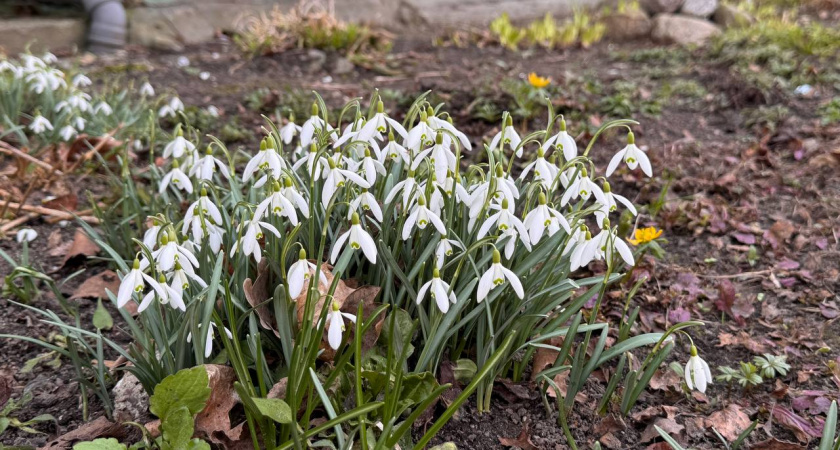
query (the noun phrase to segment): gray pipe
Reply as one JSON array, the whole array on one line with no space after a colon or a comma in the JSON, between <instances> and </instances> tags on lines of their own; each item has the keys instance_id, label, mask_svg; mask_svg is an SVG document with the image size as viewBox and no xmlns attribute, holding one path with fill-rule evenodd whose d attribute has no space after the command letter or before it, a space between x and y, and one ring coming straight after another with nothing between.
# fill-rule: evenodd
<instances>
[{"instance_id":1,"label":"gray pipe","mask_svg":"<svg viewBox=\"0 0 840 450\"><path fill-rule=\"evenodd\" d=\"M89 50L96 52L107 52L122 47L126 44L127 24L126 12L120 0L82 0L84 6L90 17L90 26L88 36L88 42Z\"/></svg>"}]
</instances>

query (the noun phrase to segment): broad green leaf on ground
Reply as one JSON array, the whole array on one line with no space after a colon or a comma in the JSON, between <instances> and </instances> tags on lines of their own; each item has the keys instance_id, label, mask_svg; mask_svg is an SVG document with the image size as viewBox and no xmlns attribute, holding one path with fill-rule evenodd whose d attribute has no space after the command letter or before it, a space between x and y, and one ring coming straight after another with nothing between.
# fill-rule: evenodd
<instances>
[{"instance_id":1,"label":"broad green leaf on ground","mask_svg":"<svg viewBox=\"0 0 840 450\"><path fill-rule=\"evenodd\" d=\"M155 387L154 392L150 399L150 411L164 422L171 408L185 407L188 411L190 418L201 411L210 395L209 380L207 372L203 365L190 369L185 369L165 378L162 382Z\"/></svg>"},{"instance_id":2,"label":"broad green leaf on ground","mask_svg":"<svg viewBox=\"0 0 840 450\"><path fill-rule=\"evenodd\" d=\"M167 445L174 450L183 449L187 448L188 444L191 439L194 432L194 422L193 415L186 406L176 406L167 411L165 418L161 422L161 430L165 445L162 447L166 450Z\"/></svg>"},{"instance_id":3,"label":"broad green leaf on ground","mask_svg":"<svg viewBox=\"0 0 840 450\"><path fill-rule=\"evenodd\" d=\"M400 395L400 403L405 405L418 404L426 400L439 385L432 372L423 372L425 373L407 375L403 378L402 385L402 389Z\"/></svg>"},{"instance_id":4,"label":"broad green leaf on ground","mask_svg":"<svg viewBox=\"0 0 840 450\"><path fill-rule=\"evenodd\" d=\"M117 439L111 438L104 439L103 437L90 442L85 442L79 443L73 446L73 450L126 450L127 448L125 445L120 443Z\"/></svg>"},{"instance_id":5,"label":"broad green leaf on ground","mask_svg":"<svg viewBox=\"0 0 840 450\"><path fill-rule=\"evenodd\" d=\"M292 422L292 413L288 404L284 401L280 399L252 398L254 403L261 414L279 423L287 424Z\"/></svg>"},{"instance_id":6,"label":"broad green leaf on ground","mask_svg":"<svg viewBox=\"0 0 840 450\"><path fill-rule=\"evenodd\" d=\"M98 299L97 307L93 315L93 323L97 330L110 330L113 326L113 320L107 309L105 309L102 303L101 299Z\"/></svg>"}]
</instances>

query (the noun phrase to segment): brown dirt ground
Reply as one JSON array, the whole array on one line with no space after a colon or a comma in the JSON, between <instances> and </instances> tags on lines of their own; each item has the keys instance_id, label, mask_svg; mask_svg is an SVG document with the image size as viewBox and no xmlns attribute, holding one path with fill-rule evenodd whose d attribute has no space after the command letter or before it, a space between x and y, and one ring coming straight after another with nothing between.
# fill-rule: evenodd
<instances>
[{"instance_id":1,"label":"brown dirt ground","mask_svg":"<svg viewBox=\"0 0 840 450\"><path fill-rule=\"evenodd\" d=\"M769 418L774 405L788 407L805 391L824 391L827 398L836 398L840 387L840 370L830 371L829 361L840 364L840 327L837 323L840 256L837 237L840 214L840 126L822 126L814 115L820 98L795 98L782 92L759 95L720 66L688 64L671 70L624 57L653 44L600 44L588 50L510 52L497 48L434 47L424 42L399 42L376 70L361 68L339 75L330 72L336 57L328 54L324 65L306 49L252 59L243 58L223 37L215 43L187 50L189 69L177 68L178 54L163 54L134 49L120 56L84 61L99 79L148 80L160 91L177 92L187 105L214 105L224 112L216 129L233 120L257 137L262 123L259 113L245 106L244 98L262 86L272 90L262 101L266 113L292 99L290 89L317 89L333 107L355 97L367 98L374 87L412 97L431 88L467 135L490 137L497 125L470 116L471 102L478 93L500 103L511 100L499 91L501 80L535 71L552 78L563 93L563 101L577 98L580 78L597 81L608 88L618 81L635 81L643 97L674 80L696 80L708 93L697 99L666 99L658 116L638 115L637 141L646 146L658 176L652 183L624 172L616 191L639 194L633 200L638 204L651 204L666 184L670 184L664 207L655 218L642 216L640 224L664 228L666 256L663 260L645 259L634 275L651 277L634 302L642 311L637 332L657 331L687 317L707 323L691 332L703 356L713 368L748 360L761 353L786 354L792 368L791 373L746 392L716 382L704 395L685 396L662 371L659 388L646 391L633 413L658 405L672 406L681 441L696 448L723 448L708 427L721 423L703 421L731 404L762 424L747 441L755 448L763 448L770 437L796 442L790 429ZM517 438L525 422L532 443L537 449L567 449L554 412L547 412L533 388L530 395L497 394L490 414L478 415L470 403L441 432L434 442L454 441L461 448L503 448L499 438ZM80 424L78 388L66 363L58 371L40 365L30 374L18 374L22 363L42 352L38 346L18 341L4 341L0 371L13 375L16 396L27 384L34 389L36 400L15 415L23 419L48 411L56 416L59 427L39 425L46 435L30 435L8 430L0 440L9 445L37 445ZM592 379L569 421L578 444L586 448L600 438L607 448L661 448L660 439L642 439L657 413L643 414L617 421L591 413L606 383ZM43 337L50 332L34 315L2 300L1 331ZM746 125L746 109L772 101L785 104L792 112L774 130ZM608 135L594 151L598 165L604 165L621 144L621 136ZM46 241L39 238L31 255L38 265L52 271L60 258L47 256ZM616 321L624 298L618 291L602 312ZM84 183L65 183L81 197L99 181L94 175ZM744 318L741 322L715 307L729 300ZM586 127L570 122L571 130L582 134L605 117L594 116ZM44 238L56 228L37 219L32 224ZM688 349L683 341L669 360L685 361ZM81 308L88 321L96 302L88 301ZM15 254L18 244L6 239L1 248ZM759 258L751 265L747 256L752 242ZM86 262L91 275L105 266L93 261ZM398 74L383 74L381 67L399 68ZM52 301L45 296L34 305L48 307ZM207 71L211 79L202 82L196 73ZM243 141L236 145L251 149L256 141ZM116 327L112 338L128 340ZM59 280L74 270L64 269L56 273ZM5 275L11 268L0 260L0 271ZM101 414L92 401L93 418ZM814 416L806 411L796 411L805 418ZM664 69L653 77L652 68ZM560 107L575 108L573 101Z\"/></svg>"}]
</instances>

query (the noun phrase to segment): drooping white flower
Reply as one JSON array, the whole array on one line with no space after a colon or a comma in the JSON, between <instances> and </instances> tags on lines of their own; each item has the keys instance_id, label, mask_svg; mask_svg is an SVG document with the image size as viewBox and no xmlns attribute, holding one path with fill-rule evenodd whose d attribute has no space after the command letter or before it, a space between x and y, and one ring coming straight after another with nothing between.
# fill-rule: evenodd
<instances>
[{"instance_id":1,"label":"drooping white flower","mask_svg":"<svg viewBox=\"0 0 840 450\"><path fill-rule=\"evenodd\" d=\"M326 158L317 156L317 147L314 143L309 146L309 151L305 158L298 159L292 167L292 169L296 172L305 165L306 167L306 174L313 178L315 181L319 180L322 174L322 170L318 165L324 167L328 165Z\"/></svg>"},{"instance_id":2,"label":"drooping white flower","mask_svg":"<svg viewBox=\"0 0 840 450\"><path fill-rule=\"evenodd\" d=\"M335 194L339 189L345 186L347 180L351 181L355 184L363 188L370 188L371 184L363 178L352 171L339 168L337 160L340 158L340 154L337 154L332 157L327 158L328 165L324 170L324 182L321 200L324 207L327 207Z\"/></svg>"},{"instance_id":3,"label":"drooping white flower","mask_svg":"<svg viewBox=\"0 0 840 450\"><path fill-rule=\"evenodd\" d=\"M74 88L90 86L92 83L88 77L81 73L79 73L73 77L71 84Z\"/></svg>"},{"instance_id":4,"label":"drooping white flower","mask_svg":"<svg viewBox=\"0 0 840 450\"><path fill-rule=\"evenodd\" d=\"M456 129L451 122L451 116L448 120L444 120L434 115L434 111L430 109L427 109L428 125L435 131L445 130L449 133L444 133L444 138L443 145L447 147L451 147L451 139L450 134L455 136L461 144L466 150L471 150L471 144L468 137L462 132Z\"/></svg>"},{"instance_id":5,"label":"drooping white flower","mask_svg":"<svg viewBox=\"0 0 840 450\"><path fill-rule=\"evenodd\" d=\"M158 242L159 234L162 228L162 224L154 217L149 220L151 224L145 232L143 238L143 243L146 248L150 251L154 251L157 246Z\"/></svg>"},{"instance_id":6,"label":"drooping white flower","mask_svg":"<svg viewBox=\"0 0 840 450\"><path fill-rule=\"evenodd\" d=\"M118 290L117 301L118 308L125 306L131 298L133 293L141 294L145 287L146 282L156 290L160 290L160 287L156 281L148 275L142 272L140 268L141 264L139 260L135 258L132 268L122 279Z\"/></svg>"},{"instance_id":7,"label":"drooping white flower","mask_svg":"<svg viewBox=\"0 0 840 450\"><path fill-rule=\"evenodd\" d=\"M629 131L627 138L627 145L614 156L610 162L606 171L606 176L609 177L616 169L622 160L625 162L630 170L634 170L640 166L644 174L652 178L652 169L648 155L635 145L635 138L633 133Z\"/></svg>"},{"instance_id":8,"label":"drooping white flower","mask_svg":"<svg viewBox=\"0 0 840 450\"><path fill-rule=\"evenodd\" d=\"M497 164L495 171L495 180L489 178L476 186L470 194L468 204L470 221L469 226L471 230L478 215L484 207L485 203L494 200L499 203L505 199L509 202L511 211L516 208L515 204L520 195L517 187L515 183L509 176L505 174L501 164ZM491 186L495 185L495 190L490 192Z\"/></svg>"},{"instance_id":9,"label":"drooping white flower","mask_svg":"<svg viewBox=\"0 0 840 450\"><path fill-rule=\"evenodd\" d=\"M515 230L518 234L521 241L525 244L530 244L529 233L522 222L509 207L509 203L507 199L503 199L500 206L491 203L491 209L498 209L499 211L489 216L482 224L478 232L477 239L480 239L487 235L487 234L494 225L502 234L508 230Z\"/></svg>"},{"instance_id":10,"label":"drooping white flower","mask_svg":"<svg viewBox=\"0 0 840 450\"><path fill-rule=\"evenodd\" d=\"M82 117L80 116L76 116L73 120L73 124L77 130L81 131L85 129L86 124L86 120Z\"/></svg>"},{"instance_id":11,"label":"drooping white flower","mask_svg":"<svg viewBox=\"0 0 840 450\"><path fill-rule=\"evenodd\" d=\"M209 358L212 353L213 345L213 339L214 335L213 331L216 327L216 324L211 320L208 330L205 343L205 350L204 354L205 358ZM223 326L225 333L229 339L233 339L233 335L229 329ZM192 331L187 336L187 341L189 344L192 340ZM202 324L199 323L198 326L200 328Z\"/></svg>"},{"instance_id":12,"label":"drooping white flower","mask_svg":"<svg viewBox=\"0 0 840 450\"><path fill-rule=\"evenodd\" d=\"M282 194L279 182L274 181L272 185L273 192L258 205L254 213L254 218L268 218L272 214L278 217L287 217L292 226L298 225L298 220L294 204Z\"/></svg>"},{"instance_id":13,"label":"drooping white flower","mask_svg":"<svg viewBox=\"0 0 840 450\"><path fill-rule=\"evenodd\" d=\"M526 166L520 175L519 180L525 180L533 170L534 181L540 183L546 191L552 191L554 188L554 183L559 171L557 167L547 161L544 156L544 151L541 146L538 150L537 159Z\"/></svg>"},{"instance_id":14,"label":"drooping white flower","mask_svg":"<svg viewBox=\"0 0 840 450\"><path fill-rule=\"evenodd\" d=\"M295 136L301 131L301 127L294 122L294 116L291 116L288 121L284 126L279 129L280 136L283 143L287 145L291 143Z\"/></svg>"},{"instance_id":15,"label":"drooping white flower","mask_svg":"<svg viewBox=\"0 0 840 450\"><path fill-rule=\"evenodd\" d=\"M354 139L358 134L358 130L364 125L364 120L358 112L357 114L357 118L346 126L340 136L333 144L333 149L338 148L347 142L351 140L357 141L360 139Z\"/></svg>"},{"instance_id":16,"label":"drooping white flower","mask_svg":"<svg viewBox=\"0 0 840 450\"><path fill-rule=\"evenodd\" d=\"M16 234L16 241L19 243L30 242L37 238L38 234L34 229L28 228L21 228Z\"/></svg>"},{"instance_id":17,"label":"drooping white flower","mask_svg":"<svg viewBox=\"0 0 840 450\"><path fill-rule=\"evenodd\" d=\"M174 159L170 171L161 179L161 183L159 189L159 193L163 194L171 183L173 185L178 189L183 190L189 193L193 193L193 186L188 175L180 169L180 164L177 159Z\"/></svg>"},{"instance_id":18,"label":"drooping white flower","mask_svg":"<svg viewBox=\"0 0 840 450\"><path fill-rule=\"evenodd\" d=\"M594 193L596 199L603 197L603 192L599 186L588 176L586 169L580 168L580 176L569 186L561 199L561 206L565 206L570 200L580 197L584 201L588 200Z\"/></svg>"},{"instance_id":19,"label":"drooping white flower","mask_svg":"<svg viewBox=\"0 0 840 450\"><path fill-rule=\"evenodd\" d=\"M180 293L176 291L170 286L166 284L166 280L163 274L161 274L156 285L152 285L153 289L145 295L137 309L138 313L141 313L150 306L156 295L158 300L161 304L170 304L173 309L178 309L182 311L186 311L186 306Z\"/></svg>"},{"instance_id":20,"label":"drooping white flower","mask_svg":"<svg viewBox=\"0 0 840 450\"><path fill-rule=\"evenodd\" d=\"M631 250L625 241L616 235L614 231L609 226L609 219L603 220L603 229L592 240L588 245L593 247L594 255L596 260L604 259L611 260L615 251L617 251L626 264L632 266L636 264Z\"/></svg>"},{"instance_id":21,"label":"drooping white flower","mask_svg":"<svg viewBox=\"0 0 840 450\"><path fill-rule=\"evenodd\" d=\"M572 238L564 250L564 255L568 250L573 248L570 258L570 269L572 272L587 265L596 258L596 247L593 243L593 239L589 230L579 232L573 233ZM572 246L572 242L576 243Z\"/></svg>"},{"instance_id":22,"label":"drooping white flower","mask_svg":"<svg viewBox=\"0 0 840 450\"><path fill-rule=\"evenodd\" d=\"M313 263L307 260L305 250L301 249L299 253L299 259L289 267L287 276L287 280L289 291L289 295L291 299L297 299L299 295L303 292L303 287L314 275L317 271L321 283L325 288L329 288L329 283L324 273Z\"/></svg>"},{"instance_id":23,"label":"drooping white flower","mask_svg":"<svg viewBox=\"0 0 840 450\"><path fill-rule=\"evenodd\" d=\"M562 117L559 125L560 131L556 134L545 141L543 148L547 149L552 145L561 150L566 162L570 161L577 156L577 146L573 137L569 135L566 129L566 121Z\"/></svg>"},{"instance_id":24,"label":"drooping white flower","mask_svg":"<svg viewBox=\"0 0 840 450\"><path fill-rule=\"evenodd\" d=\"M158 113L159 117L175 117L179 111L183 110L184 106L181 100L177 97L172 97L168 103L161 107Z\"/></svg>"},{"instance_id":25,"label":"drooping white flower","mask_svg":"<svg viewBox=\"0 0 840 450\"><path fill-rule=\"evenodd\" d=\"M177 261L174 266L174 270L170 274L170 287L176 292L183 296L183 292L189 288L192 280L202 288L206 288L207 284L201 278L197 276L194 270L190 264L182 265Z\"/></svg>"},{"instance_id":26,"label":"drooping white flower","mask_svg":"<svg viewBox=\"0 0 840 450\"><path fill-rule=\"evenodd\" d=\"M327 318L328 336L328 341L330 346L333 350L337 350L341 344L343 335L345 328L344 320L345 318L354 324L356 320L356 316L352 314L341 312L338 302L333 302L332 306Z\"/></svg>"},{"instance_id":27,"label":"drooping white flower","mask_svg":"<svg viewBox=\"0 0 840 450\"><path fill-rule=\"evenodd\" d=\"M375 196L366 189L363 189L361 193L354 199L350 203L350 207L348 210L348 218L351 218L353 213L358 212L360 207L364 213L370 211L378 222L382 224L383 218L382 211Z\"/></svg>"},{"instance_id":28,"label":"drooping white flower","mask_svg":"<svg viewBox=\"0 0 840 450\"><path fill-rule=\"evenodd\" d=\"M205 155L195 161L190 169L189 174L191 176L197 175L198 179L203 180L212 181L213 174L218 170L225 179L230 179L230 174L226 164L213 156L212 147L208 145Z\"/></svg>"},{"instance_id":29,"label":"drooping white flower","mask_svg":"<svg viewBox=\"0 0 840 450\"><path fill-rule=\"evenodd\" d=\"M369 141L378 133L385 133L388 129L389 125L392 130L396 130L399 135L405 139L407 137L407 133L403 126L398 122L390 118L384 111L384 104L380 99L377 103L377 112L365 124L359 131L356 139L363 141Z\"/></svg>"},{"instance_id":30,"label":"drooping white flower","mask_svg":"<svg viewBox=\"0 0 840 450\"><path fill-rule=\"evenodd\" d=\"M59 134L64 141L68 141L74 137L77 133L77 132L71 125L67 125L63 127L60 129Z\"/></svg>"},{"instance_id":31,"label":"drooping white flower","mask_svg":"<svg viewBox=\"0 0 840 450\"><path fill-rule=\"evenodd\" d=\"M214 220L208 215L208 211L201 212L198 206L190 208L185 216L182 228L182 234L186 234L189 230L192 235L192 243L199 245L204 243L207 238L211 250L216 254L220 250L225 229L214 223Z\"/></svg>"},{"instance_id":32,"label":"drooping white flower","mask_svg":"<svg viewBox=\"0 0 840 450\"><path fill-rule=\"evenodd\" d=\"M307 201L298 191L294 185L291 178L287 177L284 177L284 183L281 189L281 194L294 205L299 209L303 217L309 218L309 205Z\"/></svg>"},{"instance_id":33,"label":"drooping white flower","mask_svg":"<svg viewBox=\"0 0 840 450\"><path fill-rule=\"evenodd\" d=\"M496 247L502 245L503 241L507 240L504 244L504 254L506 259L511 259L517 247L518 243L521 243L529 253L532 249L529 239L517 239L520 235L515 228L508 228L500 233L495 243Z\"/></svg>"},{"instance_id":34,"label":"drooping white flower","mask_svg":"<svg viewBox=\"0 0 840 450\"><path fill-rule=\"evenodd\" d=\"M33 119L28 128L34 133L39 135L43 133L48 130L52 131L54 129L52 125L49 120L39 114Z\"/></svg>"},{"instance_id":35,"label":"drooping white flower","mask_svg":"<svg viewBox=\"0 0 840 450\"><path fill-rule=\"evenodd\" d=\"M711 385L713 381L709 366L703 359L699 357L696 347L692 344L690 351L691 355L685 367L684 373L686 385L690 389L695 389L701 393L705 393L707 385Z\"/></svg>"},{"instance_id":36,"label":"drooping white flower","mask_svg":"<svg viewBox=\"0 0 840 450\"><path fill-rule=\"evenodd\" d=\"M616 211L617 207L617 201L624 205L634 216L637 215L637 211L633 203L623 196L611 192L611 188L609 183L605 181L603 188L603 196L596 199L602 206L595 211L596 219L598 223L602 223L608 217L609 213Z\"/></svg>"},{"instance_id":37,"label":"drooping white flower","mask_svg":"<svg viewBox=\"0 0 840 450\"><path fill-rule=\"evenodd\" d=\"M151 84L149 82L145 82L140 88L138 93L142 96L153 96L155 95L155 91Z\"/></svg>"},{"instance_id":38,"label":"drooping white flower","mask_svg":"<svg viewBox=\"0 0 840 450\"><path fill-rule=\"evenodd\" d=\"M571 233L570 225L563 215L558 211L552 208L547 205L546 198L544 193L539 193L539 204L533 209L527 213L523 222L524 226L528 231L530 242L535 245L539 242L547 230L549 236L553 236L562 227L567 233Z\"/></svg>"},{"instance_id":39,"label":"drooping white flower","mask_svg":"<svg viewBox=\"0 0 840 450\"><path fill-rule=\"evenodd\" d=\"M393 131L389 131L388 142L382 149L380 153L380 162L384 162L386 158L393 160L401 159L406 164L410 164L410 154L407 149L395 141Z\"/></svg>"},{"instance_id":40,"label":"drooping white flower","mask_svg":"<svg viewBox=\"0 0 840 450\"><path fill-rule=\"evenodd\" d=\"M454 292L450 292L450 285L440 278L439 270L436 267L433 271L433 278L424 284L417 293L416 302L419 305L425 297L428 291L435 302L439 310L444 314L448 312L449 304L455 304L457 300Z\"/></svg>"},{"instance_id":41,"label":"drooping white flower","mask_svg":"<svg viewBox=\"0 0 840 450\"><path fill-rule=\"evenodd\" d=\"M515 155L518 157L522 157L522 148L520 147L521 139L519 135L512 124L512 118L508 115L502 128L493 138L489 146L489 150L492 151L498 147L501 151L505 145L509 145L511 149L515 151Z\"/></svg>"},{"instance_id":42,"label":"drooping white flower","mask_svg":"<svg viewBox=\"0 0 840 450\"><path fill-rule=\"evenodd\" d=\"M446 229L445 225L439 216L429 209L426 205L425 196L421 194L417 198L417 202L413 207L411 212L405 222L402 231L402 237L405 241L410 237L415 225L419 229L424 229L431 223L441 235L446 235Z\"/></svg>"},{"instance_id":43,"label":"drooping white flower","mask_svg":"<svg viewBox=\"0 0 840 450\"><path fill-rule=\"evenodd\" d=\"M354 250L361 249L366 258L373 264L376 264L377 252L375 243L370 235L364 230L360 224L360 219L358 213L353 213L351 220L351 226L349 230L344 233L335 241L331 255L331 263L334 265L345 243L349 243L349 247Z\"/></svg>"},{"instance_id":44,"label":"drooping white flower","mask_svg":"<svg viewBox=\"0 0 840 450\"><path fill-rule=\"evenodd\" d=\"M487 296L491 290L503 284L508 281L516 294L520 299L524 298L524 290L518 277L513 272L501 265L501 255L499 251L494 249L493 254L492 265L482 276L479 281L476 299L478 303L482 302Z\"/></svg>"},{"instance_id":45,"label":"drooping white flower","mask_svg":"<svg viewBox=\"0 0 840 450\"><path fill-rule=\"evenodd\" d=\"M385 176L387 172L383 164L379 161L373 158L369 149L365 149L365 153L360 165L360 173L371 187L375 184L378 175Z\"/></svg>"},{"instance_id":46,"label":"drooping white flower","mask_svg":"<svg viewBox=\"0 0 840 450\"><path fill-rule=\"evenodd\" d=\"M420 164L428 156L430 157L429 164L435 175L438 180L445 180L447 172L455 172L457 162L455 154L447 147L443 145L443 132L437 132L435 139L435 145L418 153L413 162L411 168L416 171Z\"/></svg>"},{"instance_id":47,"label":"drooping white flower","mask_svg":"<svg viewBox=\"0 0 840 450\"><path fill-rule=\"evenodd\" d=\"M409 131L404 143L404 147L414 152L419 152L422 147L433 145L436 134L435 130L429 126L427 113L421 111L420 116L420 121Z\"/></svg>"},{"instance_id":48,"label":"drooping white flower","mask_svg":"<svg viewBox=\"0 0 840 450\"><path fill-rule=\"evenodd\" d=\"M176 131L176 135L164 148L163 157L168 159L172 157L181 158L186 153L191 153L195 151L195 145L185 138L184 138L182 129L179 124Z\"/></svg>"},{"instance_id":49,"label":"drooping white flower","mask_svg":"<svg viewBox=\"0 0 840 450\"><path fill-rule=\"evenodd\" d=\"M103 101L101 101L94 107L93 112L95 114L102 114L106 116L107 116L111 115L113 111L110 105Z\"/></svg>"},{"instance_id":50,"label":"drooping white flower","mask_svg":"<svg viewBox=\"0 0 840 450\"><path fill-rule=\"evenodd\" d=\"M157 266L158 270L165 272L169 271L174 267L176 262L180 262L183 266L192 265L193 269L199 266L198 261L191 251L184 246L178 243L174 231L170 230L169 233L162 233L160 237L160 247L156 250L152 252L152 256ZM145 270L151 263L144 257L141 261L141 270Z\"/></svg>"},{"instance_id":51,"label":"drooping white flower","mask_svg":"<svg viewBox=\"0 0 840 450\"><path fill-rule=\"evenodd\" d=\"M317 104L313 102L312 107L312 114L302 126L300 132L300 145L303 147L308 147L312 142L316 130L325 131L330 134L334 131L331 125L325 122L318 114L319 110Z\"/></svg>"},{"instance_id":52,"label":"drooping white flower","mask_svg":"<svg viewBox=\"0 0 840 450\"><path fill-rule=\"evenodd\" d=\"M259 244L259 240L263 237L263 231L266 230L272 233L279 238L281 237L280 232L272 225L266 222L260 221L256 217L251 220L245 221L242 225L246 231L244 235L242 235L241 240L236 242L231 249L230 258L241 248L243 254L247 256L252 255L258 264L262 257L262 250Z\"/></svg>"},{"instance_id":53,"label":"drooping white flower","mask_svg":"<svg viewBox=\"0 0 840 450\"><path fill-rule=\"evenodd\" d=\"M435 249L436 267L444 267L445 259L453 254L454 248L457 248L463 250L463 245L456 240L448 239L446 234L442 234L440 240Z\"/></svg>"},{"instance_id":54,"label":"drooping white flower","mask_svg":"<svg viewBox=\"0 0 840 450\"><path fill-rule=\"evenodd\" d=\"M200 194L199 198L188 207L184 219L185 222L189 222L195 215L202 215L207 218L211 219L212 223L219 225L222 224L222 215L216 204L208 198L206 189L202 188ZM186 234L183 231L182 234Z\"/></svg>"},{"instance_id":55,"label":"drooping white flower","mask_svg":"<svg viewBox=\"0 0 840 450\"><path fill-rule=\"evenodd\" d=\"M410 203L415 199L419 190L415 177L415 172L410 169L407 178L394 185L385 200L385 204L389 204L402 192L402 204L403 208L407 208Z\"/></svg>"},{"instance_id":56,"label":"drooping white flower","mask_svg":"<svg viewBox=\"0 0 840 450\"><path fill-rule=\"evenodd\" d=\"M286 166L285 162L278 153L270 139L263 139L260 144L260 151L249 160L243 172L242 178L243 184L251 179L257 170L263 170L268 171L270 175L276 179L280 179L283 171ZM260 187L268 178L259 180L255 187Z\"/></svg>"}]
</instances>

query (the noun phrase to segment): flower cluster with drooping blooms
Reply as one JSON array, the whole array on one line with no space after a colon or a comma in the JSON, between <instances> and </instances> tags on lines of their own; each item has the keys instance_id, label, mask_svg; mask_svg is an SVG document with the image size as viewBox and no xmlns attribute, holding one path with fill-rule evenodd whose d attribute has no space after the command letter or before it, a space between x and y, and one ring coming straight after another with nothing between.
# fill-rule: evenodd
<instances>
[{"instance_id":1,"label":"flower cluster with drooping blooms","mask_svg":"<svg viewBox=\"0 0 840 450\"><path fill-rule=\"evenodd\" d=\"M136 292L143 310L153 298L181 310L189 306L188 292L195 294L207 283L196 275L199 266L213 267L218 257L228 259L234 269L254 279L254 267L266 258L277 270L290 300L301 301L312 281L325 287L329 284L322 270L327 262L343 273L362 273L381 283L392 281L396 269L424 265L400 281L416 283L410 294L417 305L446 314L458 303L474 302L472 308L507 296L523 299L541 289L521 263L533 252L567 260L571 273L601 259L611 267L636 264L632 251L609 218L624 208L636 215L634 204L614 191L607 178L623 160L631 171L639 167L650 176L650 162L629 131L626 147L618 152L605 175L600 176L588 154L580 154L563 118L532 134L517 131L510 116L505 114L499 132L483 146L488 163L466 165L465 151L471 151L474 143L454 125L449 115L418 99L400 123L385 111L383 103L376 95L366 117L357 104L355 118L332 124L316 102L304 123L268 123L265 135L237 176L231 156L226 163L214 155L228 152L218 140L207 147L204 156L199 155L197 136L192 141L179 127L164 148L164 170L157 189L163 196L189 205L181 215L155 217L144 239L146 257L124 279L119 298L121 306ZM328 315L328 344L337 349L344 319L355 320L331 301ZM455 296L456 277L475 277L469 291ZM152 288L144 298L141 294L147 284Z\"/></svg>"},{"instance_id":2,"label":"flower cluster with drooping blooms","mask_svg":"<svg viewBox=\"0 0 840 450\"><path fill-rule=\"evenodd\" d=\"M72 141L82 133L98 136L115 129L121 124L135 122L127 119L146 107L135 108L128 106L125 94L109 95L94 92L90 88L93 83L84 73L69 74L55 66L57 58L49 52L39 57L31 54L21 54L17 60L0 59L0 92L4 93L0 98L0 120L6 125L20 125L26 136L33 137L47 143ZM141 99L154 94L154 89L146 82L139 91Z\"/></svg>"}]
</instances>

